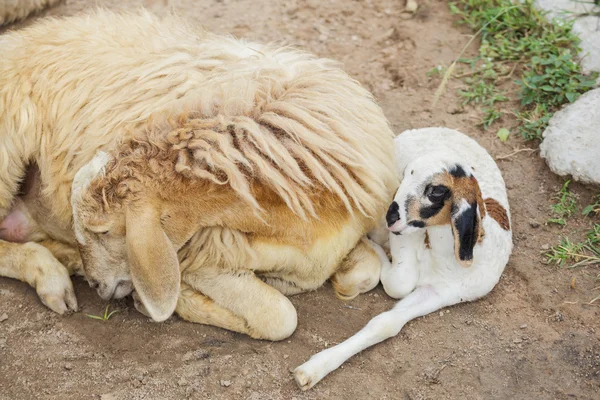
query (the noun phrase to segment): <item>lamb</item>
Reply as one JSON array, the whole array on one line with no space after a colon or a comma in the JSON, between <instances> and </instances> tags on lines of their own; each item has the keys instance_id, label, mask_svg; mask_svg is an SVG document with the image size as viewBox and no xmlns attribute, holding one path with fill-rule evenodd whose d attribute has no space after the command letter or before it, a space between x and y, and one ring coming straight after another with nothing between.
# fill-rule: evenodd
<instances>
[{"instance_id":1,"label":"lamb","mask_svg":"<svg viewBox=\"0 0 600 400\"><path fill-rule=\"evenodd\" d=\"M40 192L34 207L44 207L50 220L34 219L44 232L70 246L81 246L86 277L104 298L123 297L135 286L139 309L160 321L170 316L174 308L184 319L211 324L273 340L289 336L296 326L296 310L282 293L292 294L317 288L330 278L339 297L351 298L376 286L381 265L371 243L363 237L383 214L394 188L392 133L383 114L370 94L332 62L287 48L249 43L195 29L172 15L161 20L147 13L118 15L104 10L85 16L43 21L29 28L0 37L0 50L7 55L0 60L0 219L10 213L29 160L39 166ZM29 272L46 269L51 257L30 266L11 253L11 270L0 273L24 280ZM0 256L10 244L15 252L27 244L0 242Z\"/></svg>"},{"instance_id":2,"label":"lamb","mask_svg":"<svg viewBox=\"0 0 600 400\"><path fill-rule=\"evenodd\" d=\"M427 128L406 131L395 139L396 167L403 179L386 216L392 260L391 264L381 248L377 250L384 264L381 271L381 281L387 294L394 298L402 299L394 308L375 317L359 332L342 343L318 353L294 371L295 380L302 390L308 390L352 356L373 345L398 334L404 325L413 319L457 303L473 301L485 296L495 287L509 259L513 246L509 207L505 185L499 169L485 149L472 139L457 131L445 128ZM386 246L385 241L379 241L379 245Z\"/></svg>"},{"instance_id":3,"label":"lamb","mask_svg":"<svg viewBox=\"0 0 600 400\"><path fill-rule=\"evenodd\" d=\"M0 26L5 25L23 19L32 14L54 5L62 0L0 0Z\"/></svg>"}]
</instances>

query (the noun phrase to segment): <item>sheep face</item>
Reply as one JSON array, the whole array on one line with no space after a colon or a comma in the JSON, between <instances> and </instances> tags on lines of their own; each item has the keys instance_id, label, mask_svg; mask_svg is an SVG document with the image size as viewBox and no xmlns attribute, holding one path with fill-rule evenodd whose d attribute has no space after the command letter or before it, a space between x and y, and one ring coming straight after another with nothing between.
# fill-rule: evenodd
<instances>
[{"instance_id":1,"label":"sheep face","mask_svg":"<svg viewBox=\"0 0 600 400\"><path fill-rule=\"evenodd\" d=\"M72 192L73 224L79 246L85 274L91 286L95 288L103 299L120 298L126 296L135 290L146 314L156 321L166 320L174 311L177 304L180 285L180 274L177 253L162 227L159 204L146 199L134 202L127 199L121 202L110 201L105 194L106 182L102 182L105 167L114 166L109 156L104 153L100 153L77 173L73 183Z\"/></svg>"},{"instance_id":2,"label":"sheep face","mask_svg":"<svg viewBox=\"0 0 600 400\"><path fill-rule=\"evenodd\" d=\"M466 165L438 157L434 154L430 154L425 157L418 158L408 164L405 170L402 182L387 213L386 218L388 228L394 235L409 234L427 227L434 226L451 225L455 239L455 254L459 263L466 267L470 266L473 258L473 247L483 236L480 213L485 210L479 186L470 167Z\"/></svg>"},{"instance_id":3,"label":"sheep face","mask_svg":"<svg viewBox=\"0 0 600 400\"><path fill-rule=\"evenodd\" d=\"M85 274L91 286L97 290L100 296L105 300L124 297L131 293L133 287L129 273L127 262L127 250L125 244L125 224L124 217L120 209L107 209L106 204L93 197L89 189L93 179L103 174L104 168L111 158L105 153L99 152L94 159L79 170L74 179L72 190L73 225L82 258Z\"/></svg>"}]
</instances>

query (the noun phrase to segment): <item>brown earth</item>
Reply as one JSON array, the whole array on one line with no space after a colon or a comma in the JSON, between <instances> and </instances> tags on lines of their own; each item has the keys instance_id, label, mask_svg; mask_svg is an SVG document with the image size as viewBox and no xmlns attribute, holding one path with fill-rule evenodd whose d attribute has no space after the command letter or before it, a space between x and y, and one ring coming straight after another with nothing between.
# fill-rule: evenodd
<instances>
[{"instance_id":1,"label":"brown earth","mask_svg":"<svg viewBox=\"0 0 600 400\"><path fill-rule=\"evenodd\" d=\"M9 317L0 323L0 399L327 399L598 399L600 395L600 302L587 304L597 294L596 269L561 270L543 263L542 249L559 242L559 235L568 233L572 239L581 238L591 223L580 217L572 219L564 230L546 224L552 195L562 183L534 153L522 152L499 162L509 189L516 247L505 273L495 291L478 302L452 307L409 323L398 336L356 356L307 393L301 393L295 384L290 371L321 349L344 340L364 325L370 318L394 305L380 287L348 303L336 299L329 284L315 292L291 298L299 312L299 328L289 340L277 343L258 341L216 328L183 322L176 317L157 325L136 312L130 300L111 304L122 311L106 322L88 318L86 314L101 314L106 305L81 279L74 280L82 312L62 317L52 313L41 304L33 289L17 281L0 278L0 316L5 313ZM425 76L434 65L448 65L467 42L470 31L456 26L445 1L423 0L416 16L403 18L404 0L289 0L285 2L262 0L193 0L101 1L69 0L46 14L69 15L97 4L113 9L133 9L140 4L159 14L171 8L212 30L261 41L283 41L343 62L346 70L375 93L397 133L405 129L441 125L461 130L478 139L494 156L510 154L516 148L536 146L512 137L506 144L476 126L479 118L474 110L460 108L456 90L461 84L453 81L435 111L430 104L439 80ZM590 201L594 190L574 185L583 205ZM500 125L510 127L515 122L508 116Z\"/></svg>"}]
</instances>

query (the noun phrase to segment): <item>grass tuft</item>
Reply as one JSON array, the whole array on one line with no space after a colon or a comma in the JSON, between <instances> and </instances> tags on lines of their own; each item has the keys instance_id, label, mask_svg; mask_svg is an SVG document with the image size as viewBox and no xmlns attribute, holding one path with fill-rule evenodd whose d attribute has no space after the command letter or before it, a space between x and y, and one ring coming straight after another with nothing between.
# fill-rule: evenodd
<instances>
[{"instance_id":1,"label":"grass tuft","mask_svg":"<svg viewBox=\"0 0 600 400\"><path fill-rule=\"evenodd\" d=\"M553 217L547 220L549 223L553 223L565 226L567 222L566 219L574 214L577 210L577 196L568 189L568 187L571 181L567 180L563 185L559 191L554 197L557 202L551 206Z\"/></svg>"},{"instance_id":2,"label":"grass tuft","mask_svg":"<svg viewBox=\"0 0 600 400\"><path fill-rule=\"evenodd\" d=\"M585 76L575 58L580 40L572 31L572 21L556 20L549 22L545 17L545 13L536 8L533 0L524 0L515 4L512 0L459 0L449 4L451 12L461 18L460 22L476 30L481 39L479 53L475 58L466 59L459 55L459 61L470 69L469 73L457 74L464 77L468 88L459 92L465 103L471 103L485 107L481 125L486 129L499 119L503 113L498 104L510 99L499 87L515 75L520 78L512 81L517 86L515 92L521 103L521 109L513 111L519 124L516 129L525 139L539 139L553 113L563 105L574 101L582 94L594 87L597 74Z\"/></svg>"},{"instance_id":3,"label":"grass tuft","mask_svg":"<svg viewBox=\"0 0 600 400\"><path fill-rule=\"evenodd\" d=\"M98 316L99 315L84 314L89 318L100 320L105 322L109 320L115 313L122 311L123 310L114 310L109 312L110 304L108 304L103 314Z\"/></svg>"}]
</instances>

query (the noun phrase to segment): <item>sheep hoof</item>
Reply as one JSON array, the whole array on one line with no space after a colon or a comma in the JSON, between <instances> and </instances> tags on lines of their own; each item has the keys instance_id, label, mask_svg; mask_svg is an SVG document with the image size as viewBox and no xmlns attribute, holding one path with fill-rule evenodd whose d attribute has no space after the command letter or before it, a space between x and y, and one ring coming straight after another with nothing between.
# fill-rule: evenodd
<instances>
[{"instance_id":1,"label":"sheep hoof","mask_svg":"<svg viewBox=\"0 0 600 400\"><path fill-rule=\"evenodd\" d=\"M42 270L42 276L36 280L36 291L42 303L53 311L61 315L65 314L68 310L75 311L79 310L77 301L69 274L65 267L61 264L57 262L53 262L51 267L45 266Z\"/></svg>"}]
</instances>

